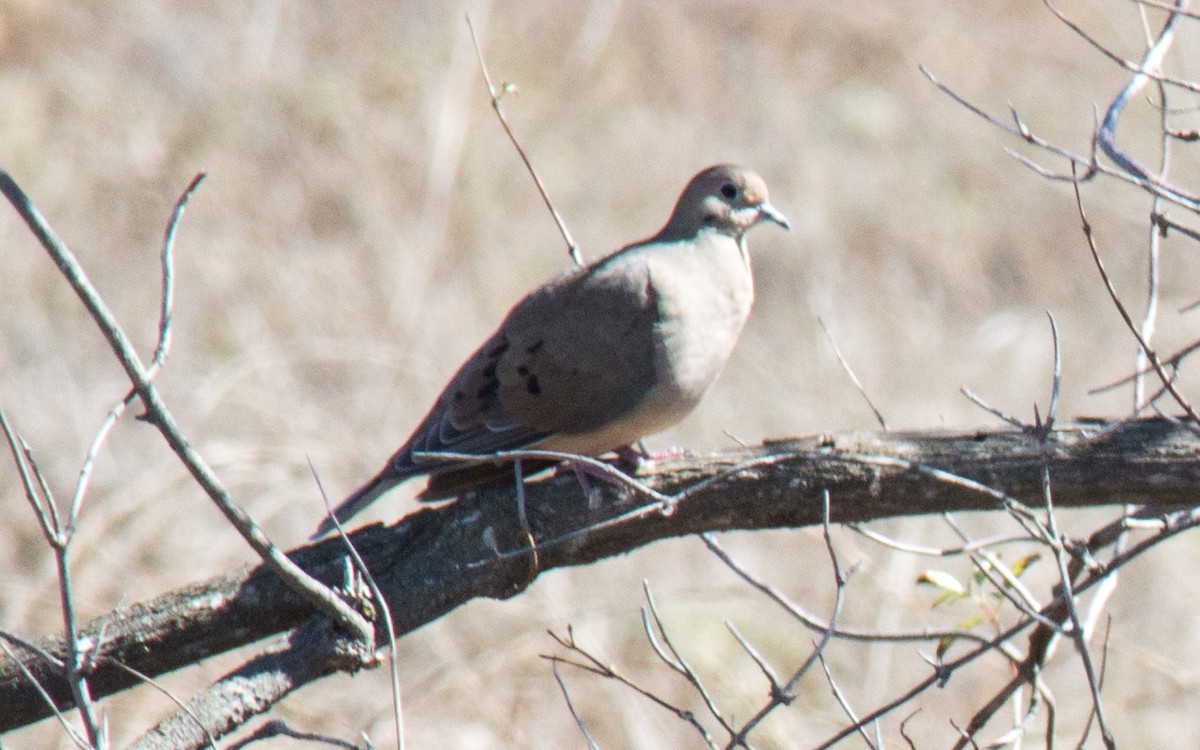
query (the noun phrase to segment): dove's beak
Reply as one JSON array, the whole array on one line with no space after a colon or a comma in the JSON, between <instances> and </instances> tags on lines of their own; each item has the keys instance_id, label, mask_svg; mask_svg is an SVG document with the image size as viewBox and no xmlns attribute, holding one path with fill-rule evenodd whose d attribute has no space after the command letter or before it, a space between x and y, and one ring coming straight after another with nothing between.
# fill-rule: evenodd
<instances>
[{"instance_id":1,"label":"dove's beak","mask_svg":"<svg viewBox=\"0 0 1200 750\"><path fill-rule=\"evenodd\" d=\"M786 230L791 231L791 224L785 216L771 205L768 203L764 202L758 205L759 221L768 220L777 224Z\"/></svg>"}]
</instances>

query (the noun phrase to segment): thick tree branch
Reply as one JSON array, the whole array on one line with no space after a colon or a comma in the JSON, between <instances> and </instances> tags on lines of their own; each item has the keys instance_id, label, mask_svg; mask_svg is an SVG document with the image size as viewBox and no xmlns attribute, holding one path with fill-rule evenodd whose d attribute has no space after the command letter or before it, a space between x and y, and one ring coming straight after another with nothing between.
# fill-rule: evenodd
<instances>
[{"instance_id":1,"label":"thick tree branch","mask_svg":"<svg viewBox=\"0 0 1200 750\"><path fill-rule=\"evenodd\" d=\"M527 542L511 487L482 491L451 505L417 511L391 527L372 525L351 536L392 609L397 634L412 632L475 597L507 598L521 592L538 573L562 566L587 564L662 539L708 531L809 526L822 523L822 492L829 489L832 522L859 522L889 517L1002 508L1005 498L1038 506L1042 491L1043 455L1035 438L1019 432L865 433L771 442L761 447L696 458L678 458L649 467L639 479L661 493L684 494L666 515L659 500L605 485L598 502L586 503L571 475L530 483L526 493L527 526L538 544L538 569L531 571ZM88 677L93 696L100 697L129 687L136 680L117 661L151 677L300 626L311 616L314 607L263 566L219 577L101 617L83 628L82 637L102 639L95 669ZM1185 506L1194 504L1200 490L1200 437L1166 420L1144 420L1119 424L1081 423L1054 430L1047 443L1050 476L1057 508L1133 504ZM0 732L49 715L49 708L14 659L0 657ZM333 539L290 553L294 561L325 584L339 585L344 575L344 547ZM14 644L38 682L64 708L71 696L58 667ZM38 645L61 658L65 649L58 639L47 639ZM973 481L951 481L953 474Z\"/></svg>"}]
</instances>

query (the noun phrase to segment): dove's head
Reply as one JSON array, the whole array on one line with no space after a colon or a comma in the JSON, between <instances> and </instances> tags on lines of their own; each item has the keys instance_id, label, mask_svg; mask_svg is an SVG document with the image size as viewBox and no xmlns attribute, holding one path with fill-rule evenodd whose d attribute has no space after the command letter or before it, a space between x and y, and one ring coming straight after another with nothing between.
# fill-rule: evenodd
<instances>
[{"instance_id":1,"label":"dove's head","mask_svg":"<svg viewBox=\"0 0 1200 750\"><path fill-rule=\"evenodd\" d=\"M786 229L791 229L788 220L769 203L765 182L754 172L739 166L721 164L707 168L693 177L684 190L667 224L659 235L661 239L675 239L693 236L703 229L713 229L740 239L751 227L764 220L773 222Z\"/></svg>"}]
</instances>

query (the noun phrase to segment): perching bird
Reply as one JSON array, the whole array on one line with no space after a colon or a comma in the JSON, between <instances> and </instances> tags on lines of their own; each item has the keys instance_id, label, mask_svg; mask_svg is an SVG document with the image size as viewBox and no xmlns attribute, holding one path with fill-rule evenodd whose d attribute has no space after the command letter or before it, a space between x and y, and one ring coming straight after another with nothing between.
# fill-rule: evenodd
<instances>
[{"instance_id":1,"label":"perching bird","mask_svg":"<svg viewBox=\"0 0 1200 750\"><path fill-rule=\"evenodd\" d=\"M493 335L459 368L415 431L380 472L341 503L333 513L343 523L398 484L416 475L431 475L422 499L449 497L478 485L479 467L415 457L414 453L484 453L531 448L594 455L623 448L677 423L692 410L717 377L731 353L750 310L754 293L744 234L763 219L791 229L787 219L768 203L767 187L757 174L735 165L716 165L699 172L686 186L665 226L655 235L545 283L515 305ZM320 537L334 527L327 517L316 534Z\"/></svg>"}]
</instances>

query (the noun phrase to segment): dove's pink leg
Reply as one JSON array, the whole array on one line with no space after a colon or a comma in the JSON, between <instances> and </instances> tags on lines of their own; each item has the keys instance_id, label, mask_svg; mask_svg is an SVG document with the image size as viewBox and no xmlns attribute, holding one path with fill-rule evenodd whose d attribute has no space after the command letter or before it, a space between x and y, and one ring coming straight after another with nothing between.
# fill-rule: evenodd
<instances>
[{"instance_id":1,"label":"dove's pink leg","mask_svg":"<svg viewBox=\"0 0 1200 750\"><path fill-rule=\"evenodd\" d=\"M612 463L618 469L634 471L644 462L680 456L687 452L684 448L674 446L660 451L648 452L640 442L636 445L621 446L614 451L617 459ZM622 483L610 474L588 463L571 461L569 465L585 494L590 497L592 484L589 480L595 479L607 484L618 486Z\"/></svg>"}]
</instances>

